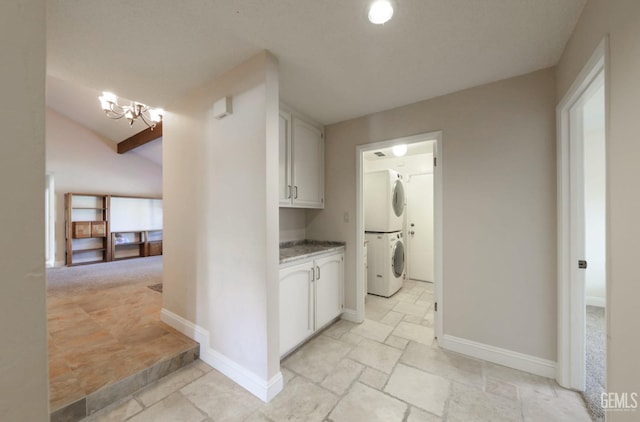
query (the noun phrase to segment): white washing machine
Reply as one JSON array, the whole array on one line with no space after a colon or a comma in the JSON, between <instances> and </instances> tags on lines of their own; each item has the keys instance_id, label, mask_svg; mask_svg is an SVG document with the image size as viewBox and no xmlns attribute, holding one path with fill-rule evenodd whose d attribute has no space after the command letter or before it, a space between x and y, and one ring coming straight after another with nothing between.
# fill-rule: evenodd
<instances>
[{"instance_id":1,"label":"white washing machine","mask_svg":"<svg viewBox=\"0 0 640 422\"><path fill-rule=\"evenodd\" d=\"M365 233L365 237L368 242L367 248L368 252L367 262L368 266L367 277L368 293L385 297L389 297L396 293L402 286L403 282L405 267L405 261L404 246L402 238L402 233L398 231L390 233Z\"/></svg>"},{"instance_id":2,"label":"white washing machine","mask_svg":"<svg viewBox=\"0 0 640 422\"><path fill-rule=\"evenodd\" d=\"M404 187L401 176L398 172L389 169L364 174L365 231L376 232L392 232L402 230L403 226L403 216L405 205L405 198Z\"/></svg>"}]
</instances>

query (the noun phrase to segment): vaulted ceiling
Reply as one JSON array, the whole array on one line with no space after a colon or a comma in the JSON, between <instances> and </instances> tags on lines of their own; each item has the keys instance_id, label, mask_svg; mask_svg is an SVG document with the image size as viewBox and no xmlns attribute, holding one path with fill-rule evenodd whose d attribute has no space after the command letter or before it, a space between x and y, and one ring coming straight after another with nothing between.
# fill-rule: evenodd
<instances>
[{"instance_id":1,"label":"vaulted ceiling","mask_svg":"<svg viewBox=\"0 0 640 422\"><path fill-rule=\"evenodd\" d=\"M47 37L48 105L117 142L132 134L124 121L108 121L100 111L96 95L105 90L158 107L170 108L173 101L264 49L271 51L279 59L281 99L319 121L328 124L556 65L586 0L395 0L397 6L394 18L385 25L371 25L366 18L369 0L139 0L53 0L48 3Z\"/></svg>"}]
</instances>

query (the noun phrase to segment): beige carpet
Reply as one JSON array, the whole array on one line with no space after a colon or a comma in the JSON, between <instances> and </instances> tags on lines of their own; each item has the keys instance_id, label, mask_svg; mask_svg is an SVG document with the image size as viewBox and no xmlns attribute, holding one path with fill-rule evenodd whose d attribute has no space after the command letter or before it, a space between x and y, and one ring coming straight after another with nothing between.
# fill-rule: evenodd
<instances>
[{"instance_id":1,"label":"beige carpet","mask_svg":"<svg viewBox=\"0 0 640 422\"><path fill-rule=\"evenodd\" d=\"M606 348L605 309L600 307L586 306L586 313L585 359L586 369L585 389L584 396L594 421L599 422L604 422L604 411L601 406L601 395L605 390L605 372Z\"/></svg>"},{"instance_id":2,"label":"beige carpet","mask_svg":"<svg viewBox=\"0 0 640 422\"><path fill-rule=\"evenodd\" d=\"M71 289L81 291L87 291L98 288L114 287L136 283L156 284L162 282L162 256L150 257L70 267L62 267L47 269L47 287L50 294Z\"/></svg>"}]
</instances>

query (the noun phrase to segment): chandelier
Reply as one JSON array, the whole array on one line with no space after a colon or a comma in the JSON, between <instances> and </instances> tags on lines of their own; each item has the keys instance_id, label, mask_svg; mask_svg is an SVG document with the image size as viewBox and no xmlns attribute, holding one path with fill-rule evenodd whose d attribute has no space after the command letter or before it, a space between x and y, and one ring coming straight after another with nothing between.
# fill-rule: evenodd
<instances>
[{"instance_id":1,"label":"chandelier","mask_svg":"<svg viewBox=\"0 0 640 422\"><path fill-rule=\"evenodd\" d=\"M129 105L119 105L118 100L115 94L107 92L103 92L99 99L101 103L101 107L109 118L116 119L127 118L131 127L139 117L152 131L156 124L161 122L164 111L159 108L152 108L144 104L132 101L131 101Z\"/></svg>"}]
</instances>

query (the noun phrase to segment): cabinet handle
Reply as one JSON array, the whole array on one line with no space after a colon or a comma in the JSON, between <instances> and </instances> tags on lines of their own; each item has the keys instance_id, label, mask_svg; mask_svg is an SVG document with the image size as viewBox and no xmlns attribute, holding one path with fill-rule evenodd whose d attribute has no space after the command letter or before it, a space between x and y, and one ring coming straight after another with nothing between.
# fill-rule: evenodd
<instances>
[{"instance_id":1,"label":"cabinet handle","mask_svg":"<svg viewBox=\"0 0 640 422\"><path fill-rule=\"evenodd\" d=\"M298 197L298 187L296 186L294 186L295 192L294 199L297 199Z\"/></svg>"},{"instance_id":2,"label":"cabinet handle","mask_svg":"<svg viewBox=\"0 0 640 422\"><path fill-rule=\"evenodd\" d=\"M311 321L312 301L312 294L313 282L315 279L315 272L312 267L312 277L309 282L308 285L308 330L311 330Z\"/></svg>"},{"instance_id":3,"label":"cabinet handle","mask_svg":"<svg viewBox=\"0 0 640 422\"><path fill-rule=\"evenodd\" d=\"M287 198L290 199L292 195L291 196L292 192L292 186L290 185L288 185L288 193Z\"/></svg>"},{"instance_id":4,"label":"cabinet handle","mask_svg":"<svg viewBox=\"0 0 640 422\"><path fill-rule=\"evenodd\" d=\"M319 280L320 278L320 267L318 266L316 266L317 270L317 275L316 279Z\"/></svg>"}]
</instances>

